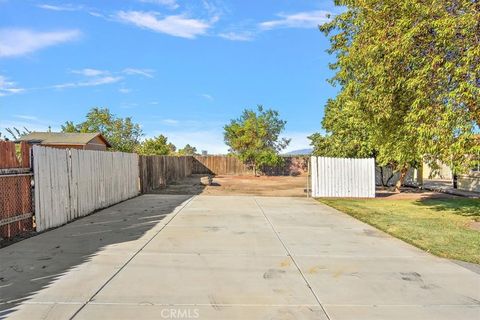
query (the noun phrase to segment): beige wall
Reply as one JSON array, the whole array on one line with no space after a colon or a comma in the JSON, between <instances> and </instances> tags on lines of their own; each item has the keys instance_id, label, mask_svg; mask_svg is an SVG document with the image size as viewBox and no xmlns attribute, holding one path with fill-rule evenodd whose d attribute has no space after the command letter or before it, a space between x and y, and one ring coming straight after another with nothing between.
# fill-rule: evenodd
<instances>
[{"instance_id":1,"label":"beige wall","mask_svg":"<svg viewBox=\"0 0 480 320\"><path fill-rule=\"evenodd\" d=\"M440 170L434 174L432 168L430 167L425 163L423 163L423 179L426 180L432 179L433 180L453 180L453 175L452 171L449 166L443 163L439 163L440 169Z\"/></svg>"},{"instance_id":2,"label":"beige wall","mask_svg":"<svg viewBox=\"0 0 480 320\"><path fill-rule=\"evenodd\" d=\"M480 173L472 173L468 175L459 175L458 178L457 183L458 189L469 191L471 191L480 192Z\"/></svg>"}]
</instances>

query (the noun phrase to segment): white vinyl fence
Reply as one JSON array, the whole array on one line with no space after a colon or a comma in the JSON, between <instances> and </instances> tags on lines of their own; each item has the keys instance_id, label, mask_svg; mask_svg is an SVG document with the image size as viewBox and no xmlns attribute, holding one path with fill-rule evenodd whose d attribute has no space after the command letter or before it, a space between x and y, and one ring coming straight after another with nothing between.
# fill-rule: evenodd
<instances>
[{"instance_id":1,"label":"white vinyl fence","mask_svg":"<svg viewBox=\"0 0 480 320\"><path fill-rule=\"evenodd\" d=\"M316 157L311 156L311 183L312 197L359 197L366 198L375 197L375 163L374 159L358 159L338 158Z\"/></svg>"},{"instance_id":2,"label":"white vinyl fence","mask_svg":"<svg viewBox=\"0 0 480 320\"><path fill-rule=\"evenodd\" d=\"M35 191L35 207L36 227L37 231L41 231L64 224L71 220L88 214L94 211L114 204L135 196L139 194L139 175L138 154L80 150L72 149L58 149L34 146L33 150Z\"/></svg>"}]
</instances>

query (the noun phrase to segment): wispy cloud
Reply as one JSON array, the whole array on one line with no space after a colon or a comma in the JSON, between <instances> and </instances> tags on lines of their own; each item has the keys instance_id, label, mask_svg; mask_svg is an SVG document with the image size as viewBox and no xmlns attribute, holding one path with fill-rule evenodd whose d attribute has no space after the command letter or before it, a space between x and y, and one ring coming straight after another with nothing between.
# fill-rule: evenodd
<instances>
[{"instance_id":1,"label":"wispy cloud","mask_svg":"<svg viewBox=\"0 0 480 320\"><path fill-rule=\"evenodd\" d=\"M140 0L138 1L145 3L149 3L164 6L170 9L176 9L180 6L179 5L176 0Z\"/></svg>"},{"instance_id":2,"label":"wispy cloud","mask_svg":"<svg viewBox=\"0 0 480 320\"><path fill-rule=\"evenodd\" d=\"M204 11L210 16L215 17L219 17L224 15L225 13L230 11L227 6L225 2L226 1L218 0L202 0L197 2L201 2L201 6Z\"/></svg>"},{"instance_id":3,"label":"wispy cloud","mask_svg":"<svg viewBox=\"0 0 480 320\"><path fill-rule=\"evenodd\" d=\"M218 35L222 38L233 41L250 41L254 39L254 33L244 31L246 32L229 32L221 33Z\"/></svg>"},{"instance_id":4,"label":"wispy cloud","mask_svg":"<svg viewBox=\"0 0 480 320\"><path fill-rule=\"evenodd\" d=\"M109 72L107 71L89 68L84 68L86 69L76 70L72 70L71 72L75 74L78 74L83 75L88 77L92 77L109 74Z\"/></svg>"},{"instance_id":5,"label":"wispy cloud","mask_svg":"<svg viewBox=\"0 0 480 320\"><path fill-rule=\"evenodd\" d=\"M112 71L93 68L84 68L82 69L78 69L70 70L70 73L83 76L83 80L68 82L45 87L52 89L61 89L83 87L89 87L112 84L123 80L130 75L138 75L149 78L153 78L154 69L125 68L121 71ZM122 86L117 91L124 94L130 93L131 89L126 88Z\"/></svg>"},{"instance_id":6,"label":"wispy cloud","mask_svg":"<svg viewBox=\"0 0 480 320\"><path fill-rule=\"evenodd\" d=\"M38 4L37 7L42 9L54 11L78 11L83 9L83 6L79 5L74 5L70 4L60 5L42 4Z\"/></svg>"},{"instance_id":7,"label":"wispy cloud","mask_svg":"<svg viewBox=\"0 0 480 320\"><path fill-rule=\"evenodd\" d=\"M148 78L152 78L154 77L153 75L154 71L150 69L146 69L130 68L125 68L122 72L128 75L140 75Z\"/></svg>"},{"instance_id":8,"label":"wispy cloud","mask_svg":"<svg viewBox=\"0 0 480 320\"><path fill-rule=\"evenodd\" d=\"M161 121L163 124L171 126L175 126L179 124L179 121L178 120L170 119L165 119Z\"/></svg>"},{"instance_id":9,"label":"wispy cloud","mask_svg":"<svg viewBox=\"0 0 480 320\"><path fill-rule=\"evenodd\" d=\"M118 91L123 94L127 94L131 92L131 89L125 88L120 88Z\"/></svg>"},{"instance_id":10,"label":"wispy cloud","mask_svg":"<svg viewBox=\"0 0 480 320\"><path fill-rule=\"evenodd\" d=\"M78 39L82 33L78 30L66 30L46 32L42 32L26 29L0 29L0 57L8 57L19 56L31 53L41 49L62 43L72 41Z\"/></svg>"},{"instance_id":11,"label":"wispy cloud","mask_svg":"<svg viewBox=\"0 0 480 320\"><path fill-rule=\"evenodd\" d=\"M332 13L328 11L318 10L310 11L294 13L290 14L282 13L277 14L278 19L261 22L249 27L243 23L225 30L226 31L216 34L220 37L232 41L251 41L255 39L258 34L275 29L282 28L315 28L318 26L331 20Z\"/></svg>"},{"instance_id":12,"label":"wispy cloud","mask_svg":"<svg viewBox=\"0 0 480 320\"><path fill-rule=\"evenodd\" d=\"M277 15L279 19L267 21L260 23L259 25L262 30L269 30L279 28L314 28L329 21L332 14L331 12L321 10L312 11L302 12L291 14L280 13Z\"/></svg>"},{"instance_id":13,"label":"wispy cloud","mask_svg":"<svg viewBox=\"0 0 480 320\"><path fill-rule=\"evenodd\" d=\"M14 117L19 119L26 120L30 120L35 121L33 120L38 120L38 117L30 115L14 115Z\"/></svg>"},{"instance_id":14,"label":"wispy cloud","mask_svg":"<svg viewBox=\"0 0 480 320\"><path fill-rule=\"evenodd\" d=\"M134 102L124 102L119 106L123 109L131 109L135 108L139 106L139 104Z\"/></svg>"},{"instance_id":15,"label":"wispy cloud","mask_svg":"<svg viewBox=\"0 0 480 320\"><path fill-rule=\"evenodd\" d=\"M40 4L36 7L46 10L61 12L70 12L81 11L86 12L90 15L95 17L104 18L105 18L105 15L99 12L97 9L83 6L84 5L76 5L70 4L58 5L44 4Z\"/></svg>"},{"instance_id":16,"label":"wispy cloud","mask_svg":"<svg viewBox=\"0 0 480 320\"><path fill-rule=\"evenodd\" d=\"M212 101L214 100L213 96L209 94L204 93L200 95L202 96L202 97L208 100Z\"/></svg>"},{"instance_id":17,"label":"wispy cloud","mask_svg":"<svg viewBox=\"0 0 480 320\"><path fill-rule=\"evenodd\" d=\"M103 18L105 18L105 15L97 11L91 10L90 11L89 9L88 14L94 17Z\"/></svg>"},{"instance_id":18,"label":"wispy cloud","mask_svg":"<svg viewBox=\"0 0 480 320\"><path fill-rule=\"evenodd\" d=\"M197 19L189 18L185 15L172 15L160 18L156 12L130 11L119 11L116 15L117 19L123 22L134 25L138 27L148 29L155 32L167 34L173 36L191 39L193 39L200 35L204 35L217 19L215 17L208 21Z\"/></svg>"},{"instance_id":19,"label":"wispy cloud","mask_svg":"<svg viewBox=\"0 0 480 320\"><path fill-rule=\"evenodd\" d=\"M79 87L87 87L103 85L115 83L120 81L124 78L117 76L103 76L105 77L100 77L85 81L73 82L66 83L62 84L58 84L50 87L56 89L61 89Z\"/></svg>"},{"instance_id":20,"label":"wispy cloud","mask_svg":"<svg viewBox=\"0 0 480 320\"><path fill-rule=\"evenodd\" d=\"M0 75L0 96L4 96L23 92L26 89L18 87L15 82L9 80L4 76Z\"/></svg>"},{"instance_id":21,"label":"wispy cloud","mask_svg":"<svg viewBox=\"0 0 480 320\"><path fill-rule=\"evenodd\" d=\"M0 74L0 97L19 93L27 91L50 89L63 89L85 87L92 87L117 83L126 79L128 75L140 75L149 78L153 78L153 70L149 69L126 68L121 71L113 72L106 70L91 68L86 68L80 69L69 70L69 73L82 76L77 81L73 81L57 84L42 87L30 88L26 89L18 86L15 82ZM118 92L125 94L129 93L133 90L124 87L124 83L119 89L118 87Z\"/></svg>"}]
</instances>

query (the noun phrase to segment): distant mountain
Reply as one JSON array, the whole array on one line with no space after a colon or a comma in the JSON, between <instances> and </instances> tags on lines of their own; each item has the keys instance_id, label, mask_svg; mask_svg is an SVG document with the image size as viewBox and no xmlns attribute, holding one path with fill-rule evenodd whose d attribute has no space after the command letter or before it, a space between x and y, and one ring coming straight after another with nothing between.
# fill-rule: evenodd
<instances>
[{"instance_id":1,"label":"distant mountain","mask_svg":"<svg viewBox=\"0 0 480 320\"><path fill-rule=\"evenodd\" d=\"M310 155L312 153L313 149L309 148L310 149L303 149L295 150L285 153L285 155Z\"/></svg>"}]
</instances>

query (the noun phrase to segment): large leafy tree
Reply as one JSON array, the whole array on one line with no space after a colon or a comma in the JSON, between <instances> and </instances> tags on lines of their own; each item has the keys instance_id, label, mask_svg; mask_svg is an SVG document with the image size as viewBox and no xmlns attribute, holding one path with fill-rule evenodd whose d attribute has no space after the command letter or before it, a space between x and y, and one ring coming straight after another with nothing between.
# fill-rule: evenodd
<instances>
[{"instance_id":1,"label":"large leafy tree","mask_svg":"<svg viewBox=\"0 0 480 320\"><path fill-rule=\"evenodd\" d=\"M325 116L321 124L327 132L325 134L315 133L308 137L311 141L313 148L312 155L332 157L361 158L375 157L376 153L369 139L369 134L361 120L355 114L351 114L349 110L336 105L336 100L328 100L325 110Z\"/></svg>"},{"instance_id":2,"label":"large leafy tree","mask_svg":"<svg viewBox=\"0 0 480 320\"><path fill-rule=\"evenodd\" d=\"M134 152L140 143L140 139L143 135L140 125L133 122L130 117L122 118L118 117L111 113L108 108L92 108L88 113L85 121L75 124L71 121L67 121L62 127L62 132L82 132L86 133L91 132L100 132L109 141L112 146L111 150L126 152Z\"/></svg>"},{"instance_id":3,"label":"large leafy tree","mask_svg":"<svg viewBox=\"0 0 480 320\"><path fill-rule=\"evenodd\" d=\"M163 135L159 135L151 139L145 139L137 149L137 153L144 155L168 155L175 152L176 148L172 143L169 143L167 137Z\"/></svg>"},{"instance_id":4,"label":"large leafy tree","mask_svg":"<svg viewBox=\"0 0 480 320\"><path fill-rule=\"evenodd\" d=\"M450 164L457 170L465 170L473 149L479 147L472 135L480 123L480 31L480 1L460 0L455 1L439 0L337 0L335 4L347 7L345 11L320 28L330 38L331 46L329 52L335 55L336 60L330 67L337 72L330 82L341 87L339 94L329 103L323 123L330 135L321 139L316 136L316 140L321 147L327 141L330 147L345 137L348 144L355 140L355 135L360 133L364 146L354 142L360 156L366 150L371 150L380 165L393 165L401 174L401 184L409 167L414 166L424 159L432 164L439 160Z\"/></svg>"},{"instance_id":5,"label":"large leafy tree","mask_svg":"<svg viewBox=\"0 0 480 320\"><path fill-rule=\"evenodd\" d=\"M282 159L278 153L285 148L289 143L291 139L279 138L286 125L286 121L280 119L277 111L270 109L265 110L262 105L258 105L256 110L249 109L245 109L242 115L237 119L231 120L230 124L224 126L224 139L226 144L230 147L230 151L237 156L244 162L252 166L256 175L257 169L266 166L271 166L281 163Z\"/></svg>"}]
</instances>

